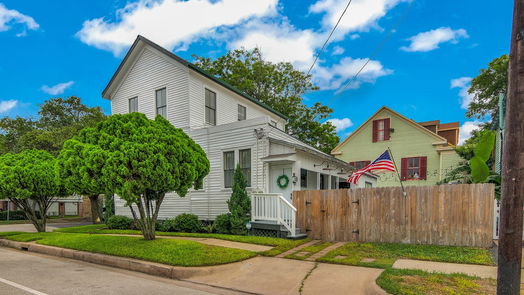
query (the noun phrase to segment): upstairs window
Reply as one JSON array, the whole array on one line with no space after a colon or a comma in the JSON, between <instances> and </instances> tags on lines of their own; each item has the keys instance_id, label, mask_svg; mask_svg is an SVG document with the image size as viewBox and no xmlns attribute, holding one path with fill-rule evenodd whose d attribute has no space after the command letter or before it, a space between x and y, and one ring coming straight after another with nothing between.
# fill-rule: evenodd
<instances>
[{"instance_id":1,"label":"upstairs window","mask_svg":"<svg viewBox=\"0 0 524 295\"><path fill-rule=\"evenodd\" d=\"M427 180L427 157L411 157L407 158L401 158L401 176L402 180Z\"/></svg>"},{"instance_id":2,"label":"upstairs window","mask_svg":"<svg viewBox=\"0 0 524 295\"><path fill-rule=\"evenodd\" d=\"M161 115L162 117L167 118L167 114L166 95L166 88L161 88L163 89L156 90L156 113L157 115Z\"/></svg>"},{"instance_id":3,"label":"upstairs window","mask_svg":"<svg viewBox=\"0 0 524 295\"><path fill-rule=\"evenodd\" d=\"M216 125L216 93L208 89L205 89L205 117L206 123L212 125Z\"/></svg>"},{"instance_id":4,"label":"upstairs window","mask_svg":"<svg viewBox=\"0 0 524 295\"><path fill-rule=\"evenodd\" d=\"M224 179L224 187L227 188L231 188L233 183L233 178L235 166L234 151L223 152L223 159Z\"/></svg>"},{"instance_id":5,"label":"upstairs window","mask_svg":"<svg viewBox=\"0 0 524 295\"><path fill-rule=\"evenodd\" d=\"M246 107L239 104L238 107L238 121L246 120Z\"/></svg>"},{"instance_id":6,"label":"upstairs window","mask_svg":"<svg viewBox=\"0 0 524 295\"><path fill-rule=\"evenodd\" d=\"M251 185L251 150L249 149L239 150L239 165L242 172L247 183L247 186L250 187Z\"/></svg>"},{"instance_id":7,"label":"upstairs window","mask_svg":"<svg viewBox=\"0 0 524 295\"><path fill-rule=\"evenodd\" d=\"M385 141L390 139L390 120L391 119L387 118L386 119L374 120L373 122L372 141L374 142Z\"/></svg>"},{"instance_id":8,"label":"upstairs window","mask_svg":"<svg viewBox=\"0 0 524 295\"><path fill-rule=\"evenodd\" d=\"M129 113L138 112L138 97L134 97L129 99Z\"/></svg>"}]
</instances>

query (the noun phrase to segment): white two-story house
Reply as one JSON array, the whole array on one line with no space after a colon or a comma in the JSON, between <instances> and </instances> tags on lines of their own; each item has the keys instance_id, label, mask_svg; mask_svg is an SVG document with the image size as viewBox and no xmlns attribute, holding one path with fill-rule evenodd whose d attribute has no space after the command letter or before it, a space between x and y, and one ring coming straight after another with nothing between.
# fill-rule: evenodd
<instances>
[{"instance_id":1,"label":"white two-story house","mask_svg":"<svg viewBox=\"0 0 524 295\"><path fill-rule=\"evenodd\" d=\"M314 189L335 189L346 182L350 168L347 163L312 147L298 140L284 131L287 120L286 116L272 109L263 103L207 73L185 60L143 37L139 35L101 95L111 101L111 108L113 115L139 111L152 119L157 115L163 116L175 126L182 129L204 149L210 162L210 174L205 178L203 190L193 190L182 198L172 194L166 197L159 214L159 218L170 218L182 213L193 213L203 220L213 220L217 215L228 212L227 201L231 193L233 172L237 164L241 166L247 179L250 192L271 193L280 194L286 201L291 202L291 192L295 190ZM130 215L129 209L124 206L124 201L116 200L116 215ZM361 186L375 185L376 179L372 174L362 178ZM259 203L253 202L253 210L257 210ZM284 178L289 179L287 186ZM280 177L280 185L276 182Z\"/></svg>"}]
</instances>

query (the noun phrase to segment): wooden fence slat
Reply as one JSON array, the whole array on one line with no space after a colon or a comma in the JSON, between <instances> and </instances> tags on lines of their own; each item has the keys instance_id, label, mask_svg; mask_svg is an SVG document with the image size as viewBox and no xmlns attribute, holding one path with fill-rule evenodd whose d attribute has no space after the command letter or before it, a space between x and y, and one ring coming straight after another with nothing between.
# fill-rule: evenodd
<instances>
[{"instance_id":1,"label":"wooden fence slat","mask_svg":"<svg viewBox=\"0 0 524 295\"><path fill-rule=\"evenodd\" d=\"M403 196L400 187L380 188L362 188L354 189L293 191L293 202L297 210L297 226L305 230L311 238L332 241L393 242L423 244L450 245L488 247L492 244L494 193L494 184L464 184L460 185L418 186L406 187L407 196Z\"/></svg>"}]
</instances>

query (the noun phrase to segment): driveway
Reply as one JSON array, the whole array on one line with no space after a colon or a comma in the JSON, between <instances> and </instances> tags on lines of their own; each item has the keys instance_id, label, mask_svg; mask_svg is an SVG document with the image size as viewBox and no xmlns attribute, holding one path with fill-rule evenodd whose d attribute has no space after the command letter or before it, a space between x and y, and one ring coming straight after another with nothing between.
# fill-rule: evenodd
<instances>
[{"instance_id":1,"label":"driveway","mask_svg":"<svg viewBox=\"0 0 524 295\"><path fill-rule=\"evenodd\" d=\"M0 232L9 232L13 231L28 232L36 232L36 231L35 227L31 224L10 224L6 225L0 225ZM46 229L49 232L54 230L54 229L66 227L71 227L84 225L91 224L90 222L66 222L64 223L48 223Z\"/></svg>"}]
</instances>

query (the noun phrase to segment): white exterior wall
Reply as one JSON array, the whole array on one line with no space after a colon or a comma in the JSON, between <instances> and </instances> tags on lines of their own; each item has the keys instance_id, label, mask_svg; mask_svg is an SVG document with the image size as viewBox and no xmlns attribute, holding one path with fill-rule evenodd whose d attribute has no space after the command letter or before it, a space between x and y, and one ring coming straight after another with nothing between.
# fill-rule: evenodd
<instances>
[{"instance_id":1,"label":"white exterior wall","mask_svg":"<svg viewBox=\"0 0 524 295\"><path fill-rule=\"evenodd\" d=\"M148 118L153 119L156 115L156 106L155 91L162 88L166 87L167 115L167 119L175 126L179 128L187 128L189 124L188 82L189 78L188 69L181 64L162 54L150 47L145 47L129 71L119 87L111 97L111 106L112 114L124 114L129 112L129 98L138 97L138 111L145 114Z\"/></svg>"},{"instance_id":2,"label":"white exterior wall","mask_svg":"<svg viewBox=\"0 0 524 295\"><path fill-rule=\"evenodd\" d=\"M224 124L233 123L238 121L238 104L246 107L246 120L262 117L267 117L276 122L278 128L283 130L285 127L285 120L264 108L233 92L213 81L191 70L189 76L190 128L195 129L202 128L210 126L205 121L205 90L206 88L216 93L216 125L220 125Z\"/></svg>"}]
</instances>

